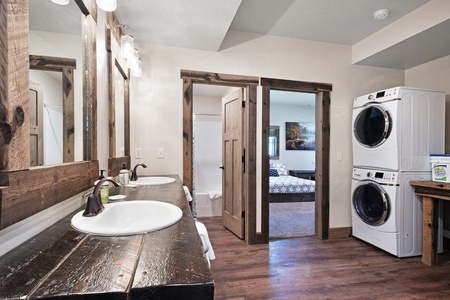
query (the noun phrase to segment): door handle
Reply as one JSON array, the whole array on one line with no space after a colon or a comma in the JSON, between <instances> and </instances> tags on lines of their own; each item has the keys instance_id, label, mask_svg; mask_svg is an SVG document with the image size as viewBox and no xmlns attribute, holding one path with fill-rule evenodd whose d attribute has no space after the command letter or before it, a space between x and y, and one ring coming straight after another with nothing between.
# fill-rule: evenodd
<instances>
[{"instance_id":1,"label":"door handle","mask_svg":"<svg viewBox=\"0 0 450 300\"><path fill-rule=\"evenodd\" d=\"M220 166L219 168L223 170L225 169L224 166Z\"/></svg>"}]
</instances>

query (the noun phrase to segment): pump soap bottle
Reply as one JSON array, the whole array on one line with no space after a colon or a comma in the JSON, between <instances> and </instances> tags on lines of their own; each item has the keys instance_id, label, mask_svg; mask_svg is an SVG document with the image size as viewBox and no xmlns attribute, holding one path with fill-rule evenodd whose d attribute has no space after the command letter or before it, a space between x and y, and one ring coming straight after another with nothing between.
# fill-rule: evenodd
<instances>
[{"instance_id":1,"label":"pump soap bottle","mask_svg":"<svg viewBox=\"0 0 450 300\"><path fill-rule=\"evenodd\" d=\"M123 164L123 166L119 173L119 181L125 186L129 184L129 170L126 169L126 164Z\"/></svg>"},{"instance_id":2,"label":"pump soap bottle","mask_svg":"<svg viewBox=\"0 0 450 300\"><path fill-rule=\"evenodd\" d=\"M109 199L109 185L108 181L104 181L106 182L103 182L100 190L100 195L102 203L104 204L108 203ZM100 169L101 173L98 179L94 184L95 185L102 179L104 178L103 172L105 172L105 170L101 170Z\"/></svg>"}]
</instances>

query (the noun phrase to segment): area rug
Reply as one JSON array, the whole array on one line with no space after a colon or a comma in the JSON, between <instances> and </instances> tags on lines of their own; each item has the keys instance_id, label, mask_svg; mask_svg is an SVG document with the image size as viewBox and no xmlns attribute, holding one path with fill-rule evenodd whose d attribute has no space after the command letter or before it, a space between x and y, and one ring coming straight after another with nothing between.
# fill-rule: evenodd
<instances>
[{"instance_id":1,"label":"area rug","mask_svg":"<svg viewBox=\"0 0 450 300\"><path fill-rule=\"evenodd\" d=\"M314 229L315 202L293 202L289 203L270 203L269 220L269 236L271 239L280 238L310 236L315 234Z\"/></svg>"}]
</instances>

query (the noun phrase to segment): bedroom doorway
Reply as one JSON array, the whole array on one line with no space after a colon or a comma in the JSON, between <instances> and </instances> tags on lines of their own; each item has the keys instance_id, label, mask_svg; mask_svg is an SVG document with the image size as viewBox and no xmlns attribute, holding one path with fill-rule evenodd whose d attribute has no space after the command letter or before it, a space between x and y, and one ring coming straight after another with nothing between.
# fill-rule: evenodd
<instances>
[{"instance_id":1,"label":"bedroom doorway","mask_svg":"<svg viewBox=\"0 0 450 300\"><path fill-rule=\"evenodd\" d=\"M262 137L261 156L261 233L259 236L259 241L265 243L269 241L269 170L269 159L268 144L270 128L270 114L271 90L310 93L315 94L315 125L316 129L315 136L315 187L314 202L315 216L314 221L315 235L320 239L324 240L329 238L329 201L330 193L329 189L330 155L330 96L332 89L332 85L327 83L297 81L269 78L261 78L260 83L262 87Z\"/></svg>"},{"instance_id":2,"label":"bedroom doorway","mask_svg":"<svg viewBox=\"0 0 450 300\"><path fill-rule=\"evenodd\" d=\"M280 239L315 235L315 126L316 122L315 103L316 94L292 91L270 90L270 129L277 128L279 133L275 136L270 131L268 148L270 161L269 184L270 188L269 197L269 239Z\"/></svg>"}]
</instances>

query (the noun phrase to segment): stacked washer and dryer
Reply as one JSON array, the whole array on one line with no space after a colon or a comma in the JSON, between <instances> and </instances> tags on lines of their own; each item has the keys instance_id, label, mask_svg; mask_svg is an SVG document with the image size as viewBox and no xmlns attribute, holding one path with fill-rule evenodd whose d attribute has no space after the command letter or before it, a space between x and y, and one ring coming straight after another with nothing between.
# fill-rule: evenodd
<instances>
[{"instance_id":1,"label":"stacked washer and dryer","mask_svg":"<svg viewBox=\"0 0 450 300\"><path fill-rule=\"evenodd\" d=\"M420 255L422 247L422 203L415 194L409 182L419 180L431 180L430 153L444 153L445 101L445 93L406 87L395 87L361 96L354 99L352 119L353 123L353 155L352 196L352 218L353 236L399 257L404 257ZM440 217L440 234L442 234L442 217ZM442 250L442 241L439 246Z\"/></svg>"}]
</instances>

